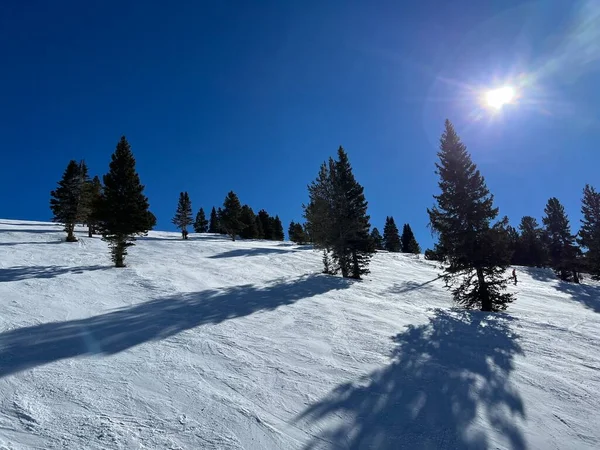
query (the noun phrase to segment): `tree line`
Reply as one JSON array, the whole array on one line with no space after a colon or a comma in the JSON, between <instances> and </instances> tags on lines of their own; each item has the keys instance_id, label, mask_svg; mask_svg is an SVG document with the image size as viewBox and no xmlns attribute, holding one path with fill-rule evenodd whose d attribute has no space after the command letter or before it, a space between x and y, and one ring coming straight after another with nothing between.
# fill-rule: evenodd
<instances>
[{"instance_id":1,"label":"tree line","mask_svg":"<svg viewBox=\"0 0 600 450\"><path fill-rule=\"evenodd\" d=\"M552 198L547 202L541 228L534 217L523 217L517 229L510 226L507 217L498 218L499 211L481 173L448 119L440 141L436 171L440 193L434 196L435 204L428 211L431 231L439 238L433 249L426 250L425 257L443 262L443 278L455 301L468 308L479 308L485 311L504 310L515 297L507 291L507 268L510 264L553 268L560 280L578 282L582 271L600 280L600 194L590 185L585 186L582 203L583 224L577 235L572 234L568 218L558 199ZM289 240L301 244L309 243L323 253L323 272L358 279L369 272L369 262L376 251L420 253L421 249L409 224L404 224L401 235L392 216L386 217L382 236L377 228L371 228L363 186L356 179L346 151L340 145L336 157L322 163L316 178L308 187L308 202L302 206L305 223L290 222L288 229ZM112 259L117 267L123 267L127 248L134 245L136 236L144 235L156 225L156 218L151 212L135 167L135 161L128 142L122 137L112 156L107 175L90 179L85 162L70 161L56 189L52 191L50 204L56 221L64 224L68 242L75 242L74 229L76 223L87 223L90 236L97 232L109 243ZM181 191L173 223L187 240L190 226L197 233L219 233L232 238L284 240L282 221L262 208L256 215L250 205L242 205L236 193L230 191L225 198L222 207L212 207L208 220L202 207L194 217L189 193Z\"/></svg>"}]
</instances>

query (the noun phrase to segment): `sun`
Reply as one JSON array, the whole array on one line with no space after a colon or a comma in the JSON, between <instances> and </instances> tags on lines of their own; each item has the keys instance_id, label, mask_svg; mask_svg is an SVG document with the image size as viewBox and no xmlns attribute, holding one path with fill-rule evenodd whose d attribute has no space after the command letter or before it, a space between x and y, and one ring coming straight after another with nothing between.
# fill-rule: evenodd
<instances>
[{"instance_id":1,"label":"sun","mask_svg":"<svg viewBox=\"0 0 600 450\"><path fill-rule=\"evenodd\" d=\"M515 92L513 88L509 86L505 86L500 88L499 88L488 91L485 96L486 101L487 105L495 109L500 109L506 104L510 103L514 100L515 96Z\"/></svg>"}]
</instances>

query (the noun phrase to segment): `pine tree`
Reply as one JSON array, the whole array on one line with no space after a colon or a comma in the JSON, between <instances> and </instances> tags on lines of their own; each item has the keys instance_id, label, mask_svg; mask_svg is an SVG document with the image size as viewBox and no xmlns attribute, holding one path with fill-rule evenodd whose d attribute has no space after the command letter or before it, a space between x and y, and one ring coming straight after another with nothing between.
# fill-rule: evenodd
<instances>
[{"instance_id":1,"label":"pine tree","mask_svg":"<svg viewBox=\"0 0 600 450\"><path fill-rule=\"evenodd\" d=\"M218 233L222 235L227 235L227 231L225 228L224 223L222 218L223 216L223 210L220 206L217 210L217 215Z\"/></svg>"},{"instance_id":2,"label":"pine tree","mask_svg":"<svg viewBox=\"0 0 600 450\"><path fill-rule=\"evenodd\" d=\"M386 221L384 227L383 241L384 249L390 252L400 252L402 248L402 245L398 229L395 223L394 218L390 216L391 217L386 217Z\"/></svg>"},{"instance_id":3,"label":"pine tree","mask_svg":"<svg viewBox=\"0 0 600 450\"><path fill-rule=\"evenodd\" d=\"M230 191L224 201L223 209L222 209L220 217L220 223L227 235L229 235L235 242L236 237L243 228L243 224L241 220L242 207L238 197L233 191Z\"/></svg>"},{"instance_id":4,"label":"pine tree","mask_svg":"<svg viewBox=\"0 0 600 450\"><path fill-rule=\"evenodd\" d=\"M263 224L258 214L255 217L255 222L257 233L257 239L265 239L265 233L263 228Z\"/></svg>"},{"instance_id":5,"label":"pine tree","mask_svg":"<svg viewBox=\"0 0 600 450\"><path fill-rule=\"evenodd\" d=\"M89 178L89 174L87 165L84 160L81 160L79 164L79 171L81 191L78 212L77 222L88 225L88 237L92 236L91 230L88 224L92 213L92 199L90 190L91 188L91 181Z\"/></svg>"},{"instance_id":6,"label":"pine tree","mask_svg":"<svg viewBox=\"0 0 600 450\"><path fill-rule=\"evenodd\" d=\"M371 238L373 245L374 249L378 250L382 250L384 249L383 242L383 238L380 233L378 229L379 228L374 227L371 233Z\"/></svg>"},{"instance_id":7,"label":"pine tree","mask_svg":"<svg viewBox=\"0 0 600 450\"><path fill-rule=\"evenodd\" d=\"M215 207L213 207L211 211L209 225L208 232L211 233L218 233L219 231L218 216Z\"/></svg>"},{"instance_id":8,"label":"pine tree","mask_svg":"<svg viewBox=\"0 0 600 450\"><path fill-rule=\"evenodd\" d=\"M302 224L291 221L288 230L288 234L289 240L300 245L305 244L308 240L304 228Z\"/></svg>"},{"instance_id":9,"label":"pine tree","mask_svg":"<svg viewBox=\"0 0 600 450\"><path fill-rule=\"evenodd\" d=\"M581 227L579 234L578 242L580 246L587 249L584 259L585 263L585 268L591 275L594 280L600 280L600 194L591 185L585 185L581 210L583 218L581 221Z\"/></svg>"},{"instance_id":10,"label":"pine tree","mask_svg":"<svg viewBox=\"0 0 600 450\"><path fill-rule=\"evenodd\" d=\"M569 221L563 206L556 197L549 199L544 211L545 215L542 221L545 227L545 233L548 245L550 265L560 279L564 281L570 281L579 282L577 270L578 249L575 244L575 238L571 233Z\"/></svg>"},{"instance_id":11,"label":"pine tree","mask_svg":"<svg viewBox=\"0 0 600 450\"><path fill-rule=\"evenodd\" d=\"M245 204L242 208L240 216L240 220L242 224L242 228L240 232L240 236L244 239L258 239L258 228L256 224L256 216L252 208Z\"/></svg>"},{"instance_id":12,"label":"pine tree","mask_svg":"<svg viewBox=\"0 0 600 450\"><path fill-rule=\"evenodd\" d=\"M97 212L96 211L98 204L101 200L103 187L99 177L96 176L84 186L84 190L87 202L89 202L89 211L86 220L84 221L88 226L88 236L91 237L96 233Z\"/></svg>"},{"instance_id":13,"label":"pine tree","mask_svg":"<svg viewBox=\"0 0 600 450\"><path fill-rule=\"evenodd\" d=\"M202 207L201 207L198 212L197 214L193 225L195 233L205 233L207 232L209 227L208 226L209 223L206 218L205 213Z\"/></svg>"},{"instance_id":14,"label":"pine tree","mask_svg":"<svg viewBox=\"0 0 600 450\"><path fill-rule=\"evenodd\" d=\"M108 241L111 251L112 259L116 267L125 267L124 261L128 247L133 246L136 236L146 235L156 222L156 218L149 210L148 200L143 193L144 188L135 169L135 160L129 144L123 135L112 156L109 171L103 178L104 188L101 199L98 203L98 226L102 233L103 239Z\"/></svg>"},{"instance_id":15,"label":"pine tree","mask_svg":"<svg viewBox=\"0 0 600 450\"><path fill-rule=\"evenodd\" d=\"M369 232L370 228L369 219L367 212L367 202L363 194L364 188L355 180L346 152L340 146L337 160L330 159L328 164L322 164L318 177L309 187L309 204L304 206L304 214L307 221L307 228L316 247L330 252L333 260L342 272L342 276L359 279L363 274L368 273L368 265L373 249L372 243Z\"/></svg>"},{"instance_id":16,"label":"pine tree","mask_svg":"<svg viewBox=\"0 0 600 450\"><path fill-rule=\"evenodd\" d=\"M405 253L420 254L421 250L419 244L418 244L411 228L409 224L404 224L401 239L402 252Z\"/></svg>"},{"instance_id":17,"label":"pine tree","mask_svg":"<svg viewBox=\"0 0 600 450\"><path fill-rule=\"evenodd\" d=\"M546 246L544 240L544 232L539 226L536 219L530 216L523 216L518 227L519 231L513 259L513 264L533 267L544 267L548 258Z\"/></svg>"},{"instance_id":18,"label":"pine tree","mask_svg":"<svg viewBox=\"0 0 600 450\"><path fill-rule=\"evenodd\" d=\"M75 160L71 160L68 165L63 175L62 179L58 182L58 186L56 190L51 191L51 195L50 206L53 213L53 221L64 224L67 235L66 242L76 242L77 238L74 235L74 228L81 215L80 206L83 185L81 175L81 166Z\"/></svg>"},{"instance_id":19,"label":"pine tree","mask_svg":"<svg viewBox=\"0 0 600 450\"><path fill-rule=\"evenodd\" d=\"M262 229L263 233L263 238L266 240L273 240L273 220L265 210L261 209L258 214L257 217L261 224L262 225L257 228Z\"/></svg>"},{"instance_id":20,"label":"pine tree","mask_svg":"<svg viewBox=\"0 0 600 450\"><path fill-rule=\"evenodd\" d=\"M431 228L439 237L439 245L443 248L447 263L443 276L447 286L451 288L454 300L468 308L480 307L482 311L496 311L505 309L512 300L512 295L505 292L507 280L504 274L510 262L510 255L507 230L508 222L506 218L491 226L491 221L498 216L498 209L493 206L493 198L488 189L483 178L450 122L446 119L445 130L440 140L439 163L436 163L436 172L440 177L439 186L442 192L434 197L438 204L428 210Z\"/></svg>"},{"instance_id":21,"label":"pine tree","mask_svg":"<svg viewBox=\"0 0 600 450\"><path fill-rule=\"evenodd\" d=\"M179 198L177 209L175 214L172 220L172 222L177 228L181 230L183 240L184 239L188 239L188 234L187 227L192 224L192 208L191 201L189 197L188 192L181 192Z\"/></svg>"},{"instance_id":22,"label":"pine tree","mask_svg":"<svg viewBox=\"0 0 600 450\"><path fill-rule=\"evenodd\" d=\"M281 221L278 215L276 215L273 219L272 225L273 233L272 239L276 241L282 241L286 238L285 237L283 226Z\"/></svg>"}]
</instances>

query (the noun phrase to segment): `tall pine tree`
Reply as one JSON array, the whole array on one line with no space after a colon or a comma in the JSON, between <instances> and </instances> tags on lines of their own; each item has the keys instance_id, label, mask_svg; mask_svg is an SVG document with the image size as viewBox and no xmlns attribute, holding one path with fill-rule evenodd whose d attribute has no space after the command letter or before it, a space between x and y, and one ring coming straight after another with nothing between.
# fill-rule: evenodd
<instances>
[{"instance_id":1,"label":"tall pine tree","mask_svg":"<svg viewBox=\"0 0 600 450\"><path fill-rule=\"evenodd\" d=\"M216 207L213 207L210 214L210 218L208 232L211 233L219 233L219 222L217 212L215 208Z\"/></svg>"},{"instance_id":2,"label":"tall pine tree","mask_svg":"<svg viewBox=\"0 0 600 450\"><path fill-rule=\"evenodd\" d=\"M519 265L535 267L545 267L547 260L547 251L544 239L544 233L538 224L537 220L533 217L529 216L523 216L518 227L519 233L513 259L513 263Z\"/></svg>"},{"instance_id":3,"label":"tall pine tree","mask_svg":"<svg viewBox=\"0 0 600 450\"><path fill-rule=\"evenodd\" d=\"M74 234L74 229L75 225L81 216L80 203L82 196L83 185L82 180L81 165L74 160L71 160L66 168L62 178L58 183L57 189L51 191L51 195L50 206L53 213L53 221L64 224L67 235L66 242L76 242L77 240Z\"/></svg>"},{"instance_id":4,"label":"tall pine tree","mask_svg":"<svg viewBox=\"0 0 600 450\"><path fill-rule=\"evenodd\" d=\"M584 189L581 212L583 217L581 221L581 227L579 234L578 242L580 246L587 249L584 259L585 263L585 268L591 275L594 280L600 280L600 194L591 185L586 185Z\"/></svg>"},{"instance_id":5,"label":"tall pine tree","mask_svg":"<svg viewBox=\"0 0 600 450\"><path fill-rule=\"evenodd\" d=\"M84 194L86 197L86 202L88 202L89 208L88 214L85 222L88 226L88 236L91 237L96 233L96 227L97 217L96 209L99 201L101 201L103 187L99 177L95 175L92 180L84 186Z\"/></svg>"},{"instance_id":6,"label":"tall pine tree","mask_svg":"<svg viewBox=\"0 0 600 450\"><path fill-rule=\"evenodd\" d=\"M273 232L272 239L276 241L282 241L286 238L285 237L283 226L281 221L278 215L276 215L273 219L272 224L272 228Z\"/></svg>"},{"instance_id":7,"label":"tall pine tree","mask_svg":"<svg viewBox=\"0 0 600 450\"><path fill-rule=\"evenodd\" d=\"M436 172L440 177L439 185L441 194L434 196L438 204L428 210L431 228L439 237L439 244L444 251L447 262L443 276L447 285L451 288L454 300L468 308L480 307L482 311L495 311L505 309L512 300L512 295L505 292L507 279L504 275L510 261L510 252L506 228L509 222L506 218L492 226L491 221L498 216L498 209L493 206L493 198L488 189L483 178L450 122L446 119L445 130L440 140L439 163L436 163Z\"/></svg>"},{"instance_id":8,"label":"tall pine tree","mask_svg":"<svg viewBox=\"0 0 600 450\"><path fill-rule=\"evenodd\" d=\"M383 242L383 238L380 233L378 229L379 228L374 227L371 233L371 237L373 244L374 248L377 250L382 250L384 249Z\"/></svg>"},{"instance_id":9,"label":"tall pine tree","mask_svg":"<svg viewBox=\"0 0 600 450\"><path fill-rule=\"evenodd\" d=\"M254 212L250 206L244 205L242 208L240 216L240 220L242 224L242 228L240 231L240 236L244 239L258 239L258 229L256 223L256 216Z\"/></svg>"},{"instance_id":10,"label":"tall pine tree","mask_svg":"<svg viewBox=\"0 0 600 450\"><path fill-rule=\"evenodd\" d=\"M108 173L103 177L104 187L101 199L98 204L98 225L102 233L103 239L109 243L112 259L116 267L125 267L124 259L127 254L127 248L134 245L136 236L146 235L156 222L156 218L149 210L148 198L143 194L144 187L141 183L135 168L135 160L129 144L123 135L112 155Z\"/></svg>"},{"instance_id":11,"label":"tall pine tree","mask_svg":"<svg viewBox=\"0 0 600 450\"><path fill-rule=\"evenodd\" d=\"M273 240L273 217L272 219L266 210L262 209L258 212L257 218L261 225L257 228L262 231L263 239L269 240Z\"/></svg>"},{"instance_id":12,"label":"tall pine tree","mask_svg":"<svg viewBox=\"0 0 600 450\"><path fill-rule=\"evenodd\" d=\"M295 243L300 244L305 244L307 241L307 237L305 233L304 229L301 223L297 223L291 220L288 230L288 234L289 240Z\"/></svg>"},{"instance_id":13,"label":"tall pine tree","mask_svg":"<svg viewBox=\"0 0 600 450\"><path fill-rule=\"evenodd\" d=\"M548 245L550 265L560 279L564 281L568 281L579 282L577 271L578 257L579 250L575 244L575 237L571 234L571 230L569 221L563 206L557 198L554 197L549 199L544 211L545 215L542 220L545 227L545 233Z\"/></svg>"},{"instance_id":14,"label":"tall pine tree","mask_svg":"<svg viewBox=\"0 0 600 450\"><path fill-rule=\"evenodd\" d=\"M409 224L404 224L401 238L402 252L405 253L420 254L421 252L420 246L417 242L413 232Z\"/></svg>"},{"instance_id":15,"label":"tall pine tree","mask_svg":"<svg viewBox=\"0 0 600 450\"><path fill-rule=\"evenodd\" d=\"M367 212L367 202L363 194L364 189L356 180L346 153L340 146L337 160L330 159L328 165L323 164L317 178L309 187L309 204L304 206L307 228L317 248L325 249L325 258L329 258L328 252L330 252L333 263L337 265L341 271L343 276L359 279L363 274L368 273L368 265L373 249L372 243L369 232L370 228L369 219Z\"/></svg>"},{"instance_id":16,"label":"tall pine tree","mask_svg":"<svg viewBox=\"0 0 600 450\"><path fill-rule=\"evenodd\" d=\"M394 218L390 216L391 217L386 217L385 225L384 226L383 243L384 249L390 252L400 252L402 248L402 245L398 229L395 223Z\"/></svg>"},{"instance_id":17,"label":"tall pine tree","mask_svg":"<svg viewBox=\"0 0 600 450\"><path fill-rule=\"evenodd\" d=\"M192 207L188 192L181 192L179 198L178 205L174 216L172 222L177 228L181 230L183 240L184 239L188 239L188 234L187 227L192 224Z\"/></svg>"},{"instance_id":18,"label":"tall pine tree","mask_svg":"<svg viewBox=\"0 0 600 450\"><path fill-rule=\"evenodd\" d=\"M229 235L234 242L237 236L243 228L243 224L241 220L242 207L238 197L233 191L230 191L224 201L223 208L219 217L220 225L228 236Z\"/></svg>"},{"instance_id":19,"label":"tall pine tree","mask_svg":"<svg viewBox=\"0 0 600 450\"><path fill-rule=\"evenodd\" d=\"M208 224L209 226L209 223L206 218L205 213L202 207L201 207L198 212L197 214L193 225L195 233L206 233L209 229ZM214 212L214 207L213 210Z\"/></svg>"}]
</instances>

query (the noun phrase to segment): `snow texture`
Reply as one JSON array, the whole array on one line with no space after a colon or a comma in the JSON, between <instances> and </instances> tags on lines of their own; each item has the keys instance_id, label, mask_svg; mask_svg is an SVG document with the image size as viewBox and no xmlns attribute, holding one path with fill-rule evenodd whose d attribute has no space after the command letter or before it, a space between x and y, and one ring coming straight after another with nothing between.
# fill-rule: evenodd
<instances>
[{"instance_id":1,"label":"snow texture","mask_svg":"<svg viewBox=\"0 0 600 450\"><path fill-rule=\"evenodd\" d=\"M518 268L517 301L502 315L455 309L434 264L414 255L378 253L371 264L372 274L359 283L321 275L321 255L307 247L263 241L229 241L220 236L191 234L189 241L181 241L178 233L152 232L129 251L127 269L112 269L105 243L78 230L79 243L65 243L60 225L0 220L0 449L406 449L600 449L600 288L588 281L580 286L558 282L548 270Z\"/></svg>"}]
</instances>

